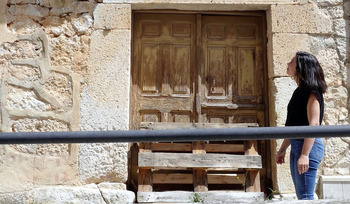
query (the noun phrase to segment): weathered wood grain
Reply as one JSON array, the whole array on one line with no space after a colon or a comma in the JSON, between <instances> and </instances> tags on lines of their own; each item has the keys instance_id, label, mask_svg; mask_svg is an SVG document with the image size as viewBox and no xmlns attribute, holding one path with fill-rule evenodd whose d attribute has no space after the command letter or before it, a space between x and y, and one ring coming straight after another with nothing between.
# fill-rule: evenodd
<instances>
[{"instance_id":1,"label":"weathered wood grain","mask_svg":"<svg viewBox=\"0 0 350 204\"><path fill-rule=\"evenodd\" d=\"M264 23L264 15L252 12L248 15L208 15L197 13L158 13L150 12L138 12L133 15L134 19L131 94L131 115L130 128L154 130L222 128L256 127L267 125L268 102L266 80L266 65ZM158 178L152 172L156 169L187 169L187 172L192 171L192 182L196 191L196 186L205 186L211 182L212 176L204 173L208 170L224 170L223 172L247 168L247 186L248 192L259 185L260 173L255 171L254 164L259 170L262 165L261 157L257 154L258 150L264 157L264 166L266 166L266 158L270 155L263 148L247 149L241 144L205 144L203 148L197 148L189 143L154 143L147 150L140 148L140 159L148 162L148 167L140 165L131 167L139 169L140 191L151 191L153 182ZM166 158L156 152L172 152L178 156ZM215 182L223 182L230 179L222 176L215 178ZM154 158L142 158L146 153L157 154ZM225 153L224 158L207 153ZM134 165L138 163L136 157L132 157ZM188 153L193 156L184 156L181 152ZM135 175L130 179L136 183ZM228 155L238 153L247 155ZM265 180L266 174L261 175ZM186 180L187 178L177 178Z\"/></svg>"},{"instance_id":2,"label":"weathered wood grain","mask_svg":"<svg viewBox=\"0 0 350 204\"><path fill-rule=\"evenodd\" d=\"M142 129L157 130L180 129L202 129L223 128L233 128L252 127L258 127L260 126L256 123L236 123L232 124L226 123L181 123L161 122L141 122L140 124L140 128Z\"/></svg>"},{"instance_id":3,"label":"weathered wood grain","mask_svg":"<svg viewBox=\"0 0 350 204\"><path fill-rule=\"evenodd\" d=\"M261 157L258 155L254 156L246 155L240 155L218 154L202 154L180 153L139 153L139 161L138 163L140 168L154 168L165 169L188 168L203 168L207 169L214 168L230 169L231 168L262 168Z\"/></svg>"},{"instance_id":4,"label":"weathered wood grain","mask_svg":"<svg viewBox=\"0 0 350 204\"><path fill-rule=\"evenodd\" d=\"M246 169L246 192L259 192L261 191L260 180L260 169ZM245 155L258 155L257 141L249 140L250 141L245 141Z\"/></svg>"},{"instance_id":5,"label":"weathered wood grain","mask_svg":"<svg viewBox=\"0 0 350 204\"><path fill-rule=\"evenodd\" d=\"M205 169L193 169L193 179L194 191L197 192L206 192L208 191L208 187L207 172ZM195 141L197 142L192 142L192 153L195 154L206 154L205 147L206 146L205 142L201 141Z\"/></svg>"},{"instance_id":6,"label":"weathered wood grain","mask_svg":"<svg viewBox=\"0 0 350 204\"><path fill-rule=\"evenodd\" d=\"M192 184L193 182L193 174L172 173L167 174L163 173L165 174L153 174L153 183L156 184ZM243 174L207 174L208 182L208 184L244 184L245 182L245 175Z\"/></svg>"},{"instance_id":7,"label":"weathered wood grain","mask_svg":"<svg viewBox=\"0 0 350 204\"><path fill-rule=\"evenodd\" d=\"M152 174L152 170L150 169L139 169L138 178L138 191L141 192L151 192L153 191ZM151 143L140 143L139 152L144 153L151 153Z\"/></svg>"}]
</instances>

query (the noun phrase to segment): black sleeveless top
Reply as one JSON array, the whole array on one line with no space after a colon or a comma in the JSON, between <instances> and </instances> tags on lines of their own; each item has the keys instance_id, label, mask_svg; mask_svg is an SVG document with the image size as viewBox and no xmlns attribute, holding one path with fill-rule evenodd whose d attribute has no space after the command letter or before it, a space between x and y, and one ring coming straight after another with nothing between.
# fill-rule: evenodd
<instances>
[{"instance_id":1,"label":"black sleeveless top","mask_svg":"<svg viewBox=\"0 0 350 204\"><path fill-rule=\"evenodd\" d=\"M285 125L286 126L308 126L309 124L308 118L307 115L307 106L309 97L311 93L314 93L320 105L320 115L319 124L321 125L323 117L324 111L324 101L322 92L315 90L309 90L304 88L298 87L294 92L290 101L288 105L287 112L287 119Z\"/></svg>"}]
</instances>

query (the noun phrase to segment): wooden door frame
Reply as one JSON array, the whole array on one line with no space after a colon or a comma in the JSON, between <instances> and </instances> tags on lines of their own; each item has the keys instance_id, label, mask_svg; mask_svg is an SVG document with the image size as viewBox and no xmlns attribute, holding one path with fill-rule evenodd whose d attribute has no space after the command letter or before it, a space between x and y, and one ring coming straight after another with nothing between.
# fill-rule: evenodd
<instances>
[{"instance_id":1,"label":"wooden door frame","mask_svg":"<svg viewBox=\"0 0 350 204\"><path fill-rule=\"evenodd\" d=\"M203 65L200 61L201 51L201 15L215 15L238 16L247 17L252 16L257 17L261 17L263 22L262 28L263 30L263 57L264 65L263 63L264 83L264 87L265 119L264 123L266 127L270 126L269 115L269 101L268 82L267 49L267 17L266 19L267 11L186 11L164 10L133 10L131 17L131 53L134 53L134 32L135 14L138 13L167 14L191 14L196 15L196 38L195 63L196 63L194 72L195 88L196 94L199 90L199 84L201 83L199 74ZM274 168L272 162L272 144L271 139L267 141L259 141L262 154L263 166L265 165L266 171L261 177L266 179L262 185L264 187L272 187L273 185L272 178L273 180L273 174L272 169ZM135 102L132 96L132 91L134 91L133 85L134 67L134 56L135 55L131 54L131 74L130 83L131 88L130 91L130 116L129 129L134 129L133 120L133 115L135 108ZM130 148L129 155L129 160L128 164L129 170L128 177L128 188L132 190L134 184L130 184L131 170L131 165L130 155L135 154L135 150L132 148ZM200 108L197 103L198 99L196 99L195 104L196 113L199 114ZM267 189L262 189L263 191L267 192Z\"/></svg>"}]
</instances>

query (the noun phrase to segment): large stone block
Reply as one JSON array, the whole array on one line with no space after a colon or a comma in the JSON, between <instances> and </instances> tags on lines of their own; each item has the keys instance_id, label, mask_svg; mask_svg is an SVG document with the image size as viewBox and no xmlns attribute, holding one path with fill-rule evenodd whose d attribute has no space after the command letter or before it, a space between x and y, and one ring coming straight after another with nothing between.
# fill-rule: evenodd
<instances>
[{"instance_id":1,"label":"large stone block","mask_svg":"<svg viewBox=\"0 0 350 204\"><path fill-rule=\"evenodd\" d=\"M350 68L350 63L345 63L345 66L344 66L347 71L346 70L345 76L347 76L343 78L345 79L344 83L346 87L350 87L350 70L349 72Z\"/></svg>"},{"instance_id":2,"label":"large stone block","mask_svg":"<svg viewBox=\"0 0 350 204\"><path fill-rule=\"evenodd\" d=\"M350 48L348 48L346 47L348 46L347 43L348 40L349 42L350 38L337 38L336 40L337 48L339 55L339 59L344 62L346 59L347 49L349 49L349 53L350 52Z\"/></svg>"},{"instance_id":3,"label":"large stone block","mask_svg":"<svg viewBox=\"0 0 350 204\"><path fill-rule=\"evenodd\" d=\"M0 179L1 183L0 188L0 193L23 191L31 189L36 186L41 185L54 185L65 184L69 185L76 184L78 180L77 163L75 159L76 156L58 156L40 155L20 152L10 147L6 146L4 155L0 155L1 164L0 167Z\"/></svg>"},{"instance_id":4,"label":"large stone block","mask_svg":"<svg viewBox=\"0 0 350 204\"><path fill-rule=\"evenodd\" d=\"M338 52L334 49L325 49L327 50L322 50L318 53L315 55L323 69L325 75L325 79L328 86L340 86L342 83L342 76L340 72L339 59Z\"/></svg>"},{"instance_id":5,"label":"large stone block","mask_svg":"<svg viewBox=\"0 0 350 204\"><path fill-rule=\"evenodd\" d=\"M344 107L344 108L347 107L348 90L344 87L342 86L338 86L340 87L329 87L324 97L325 98L325 102L327 106L327 107L334 108L339 108L337 109Z\"/></svg>"},{"instance_id":6,"label":"large stone block","mask_svg":"<svg viewBox=\"0 0 350 204\"><path fill-rule=\"evenodd\" d=\"M130 31L116 31L118 30L104 31L100 30L93 33L91 39L90 56L88 64L89 64L89 74L86 79L87 83L82 93L81 106L82 130L125 130L129 128L129 100L130 74L130 55L131 33Z\"/></svg>"},{"instance_id":7,"label":"large stone block","mask_svg":"<svg viewBox=\"0 0 350 204\"><path fill-rule=\"evenodd\" d=\"M131 31L127 30L98 30L93 33L91 37L90 52L91 57L89 63L90 61L90 71L94 67L101 65L106 61L113 65L119 65L113 69L117 70L124 70L129 72L130 68L130 55L131 47L130 49L131 43Z\"/></svg>"},{"instance_id":8,"label":"large stone block","mask_svg":"<svg viewBox=\"0 0 350 204\"><path fill-rule=\"evenodd\" d=\"M331 15L333 19L336 19L343 18L344 14L344 12L343 5L338 5L340 6L328 7L327 6L327 10L328 10L330 15Z\"/></svg>"},{"instance_id":9,"label":"large stone block","mask_svg":"<svg viewBox=\"0 0 350 204\"><path fill-rule=\"evenodd\" d=\"M72 1L43 0L39 0L41 4L42 4L48 7L53 7L50 11L50 15L55 15L60 16L66 14L74 13L75 14L88 13L92 14L94 6L95 6L95 2L91 1L78 1L70 0Z\"/></svg>"},{"instance_id":10,"label":"large stone block","mask_svg":"<svg viewBox=\"0 0 350 204\"><path fill-rule=\"evenodd\" d=\"M336 36L345 38L347 34L346 33L346 21L343 19L338 19L333 21L334 25L334 33Z\"/></svg>"},{"instance_id":11,"label":"large stone block","mask_svg":"<svg viewBox=\"0 0 350 204\"><path fill-rule=\"evenodd\" d=\"M113 103L118 104L120 108L126 110L129 103L128 99L130 80L130 69L131 37L131 31L119 31L115 30L109 31L104 31L100 30L93 33L91 37L90 55L89 62L89 68L87 80L89 91L96 100L105 102L108 105ZM129 121L127 117L125 121Z\"/></svg>"},{"instance_id":12,"label":"large stone block","mask_svg":"<svg viewBox=\"0 0 350 204\"><path fill-rule=\"evenodd\" d=\"M350 193L349 195L350 185L350 176L321 176L321 188L320 188L323 199L333 199L344 200L344 204L345 203L345 199L350 199Z\"/></svg>"},{"instance_id":13,"label":"large stone block","mask_svg":"<svg viewBox=\"0 0 350 204\"><path fill-rule=\"evenodd\" d=\"M0 194L0 203L7 204L11 204L44 203L73 203L96 204L131 204L135 202L135 195L132 191L121 190L112 186L119 186L118 184L114 184L99 186L101 185L89 184L91 185L79 186L45 186L37 188L32 189L29 191L25 191L15 192Z\"/></svg>"},{"instance_id":14,"label":"large stone block","mask_svg":"<svg viewBox=\"0 0 350 204\"><path fill-rule=\"evenodd\" d=\"M126 182L127 178L128 168L127 159L128 143L119 143L117 144L84 144L80 145L79 158L79 171L80 179L85 182L88 183L113 182Z\"/></svg>"},{"instance_id":15,"label":"large stone block","mask_svg":"<svg viewBox=\"0 0 350 204\"><path fill-rule=\"evenodd\" d=\"M17 15L24 15L32 17L38 17L40 18L45 17L49 15L49 9L47 8L42 7L38 5L26 4L28 5L13 5L9 8L9 12L12 14Z\"/></svg>"},{"instance_id":16,"label":"large stone block","mask_svg":"<svg viewBox=\"0 0 350 204\"><path fill-rule=\"evenodd\" d=\"M129 127L129 100L130 74L130 55L131 33L128 29L123 31L115 30L99 30L94 32L91 38L89 69L89 74L86 79L86 85L81 95L81 115L82 121L81 130L127 130ZM98 182L105 181L126 182L127 176L127 144L85 144L80 146L79 161L79 170L81 179L86 182Z\"/></svg>"},{"instance_id":17,"label":"large stone block","mask_svg":"<svg viewBox=\"0 0 350 204\"><path fill-rule=\"evenodd\" d=\"M28 16L21 15L17 15L12 23L8 25L8 30L15 31L16 31L14 35L21 34L31 34L35 32L37 30L42 28L42 26L36 21L31 18L28 18ZM39 18L38 16L37 19ZM33 18L35 18L34 16Z\"/></svg>"},{"instance_id":18,"label":"large stone block","mask_svg":"<svg viewBox=\"0 0 350 204\"><path fill-rule=\"evenodd\" d=\"M293 34L279 33L275 33L277 34L273 34L272 38L273 54L273 69L269 71L269 78L277 77L282 76L287 76L286 69L287 71L287 63L294 57L296 52L299 51L305 51L310 52L310 43L308 35L304 34Z\"/></svg>"},{"instance_id":19,"label":"large stone block","mask_svg":"<svg viewBox=\"0 0 350 204\"><path fill-rule=\"evenodd\" d=\"M0 203L5 204L20 204L25 203L25 196L26 192L16 192L12 193L0 194Z\"/></svg>"},{"instance_id":20,"label":"large stone block","mask_svg":"<svg viewBox=\"0 0 350 204\"><path fill-rule=\"evenodd\" d=\"M310 52L314 54L314 55L318 55L320 51L326 52L323 50L332 49L337 49L337 45L334 39L334 38L326 36L321 36L317 35L319 36L309 36L310 44Z\"/></svg>"},{"instance_id":21,"label":"large stone block","mask_svg":"<svg viewBox=\"0 0 350 204\"><path fill-rule=\"evenodd\" d=\"M95 29L126 29L130 30L131 28L131 5L129 4L98 4L95 9L94 12L94 25Z\"/></svg>"},{"instance_id":22,"label":"large stone block","mask_svg":"<svg viewBox=\"0 0 350 204\"><path fill-rule=\"evenodd\" d=\"M133 192L129 191L114 190L106 189L101 189L101 192L103 197L107 204L117 204L115 203L122 204L134 204L135 200L135 195Z\"/></svg>"},{"instance_id":23,"label":"large stone block","mask_svg":"<svg viewBox=\"0 0 350 204\"><path fill-rule=\"evenodd\" d=\"M327 175L349 175L350 173L349 169L348 167L344 168L332 167L324 167L323 170L324 174Z\"/></svg>"},{"instance_id":24,"label":"large stone block","mask_svg":"<svg viewBox=\"0 0 350 204\"><path fill-rule=\"evenodd\" d=\"M271 6L271 14L272 32L289 33L296 33L319 34L332 34L332 22L329 16L327 16L315 5L311 3L301 5L281 5L279 4Z\"/></svg>"},{"instance_id":25,"label":"large stone block","mask_svg":"<svg viewBox=\"0 0 350 204\"><path fill-rule=\"evenodd\" d=\"M346 143L341 140L341 138L327 138L326 141L325 146L324 163L325 167L332 167L342 159L344 155L349 149L349 144Z\"/></svg>"},{"instance_id":26,"label":"large stone block","mask_svg":"<svg viewBox=\"0 0 350 204\"><path fill-rule=\"evenodd\" d=\"M336 6L342 4L343 0L317 0L316 3L317 1L318 5L323 6Z\"/></svg>"},{"instance_id":27,"label":"large stone block","mask_svg":"<svg viewBox=\"0 0 350 204\"><path fill-rule=\"evenodd\" d=\"M7 19L6 12L8 8L7 5L7 1L5 0L0 0L0 44L2 44L4 42L10 41L14 41L14 37L9 31L8 33L7 26Z\"/></svg>"},{"instance_id":28,"label":"large stone block","mask_svg":"<svg viewBox=\"0 0 350 204\"><path fill-rule=\"evenodd\" d=\"M81 104L81 119L82 121L81 126L81 130L85 131L102 130L100 131L115 130L127 130L129 123L129 114L128 93L123 94L121 93L116 93L119 98L120 96L120 101L117 101L118 99L111 100L110 104L103 100L97 99L92 95L91 90L84 89L82 93ZM108 88L104 88L105 90L110 91ZM99 92L95 94L100 94ZM121 87L124 88L128 87Z\"/></svg>"},{"instance_id":29,"label":"large stone block","mask_svg":"<svg viewBox=\"0 0 350 204\"><path fill-rule=\"evenodd\" d=\"M117 203L120 204L133 204L135 201L135 193L130 191L128 191L119 188L122 187L117 183L112 184L106 183L102 183L104 184L99 184L98 186L99 190L100 188L101 194L106 202L106 203L111 204Z\"/></svg>"},{"instance_id":30,"label":"large stone block","mask_svg":"<svg viewBox=\"0 0 350 204\"><path fill-rule=\"evenodd\" d=\"M345 175L349 175L350 173L350 151L347 151L346 154L341 155L341 158L333 168L337 171L337 174Z\"/></svg>"},{"instance_id":31,"label":"large stone block","mask_svg":"<svg viewBox=\"0 0 350 204\"><path fill-rule=\"evenodd\" d=\"M270 104L272 104L271 110L270 115L271 126L283 126L285 123L286 118L287 114L287 106L292 95L297 86L295 82L289 77L279 77L281 78L276 78L272 80L270 80L270 87L269 89L271 90L269 94L270 96Z\"/></svg>"},{"instance_id":32,"label":"large stone block","mask_svg":"<svg viewBox=\"0 0 350 204\"><path fill-rule=\"evenodd\" d=\"M26 203L75 203L98 204L106 204L99 190L95 184L85 186L79 187L61 186L53 187L45 187L35 188L27 193L26 198Z\"/></svg>"},{"instance_id":33,"label":"large stone block","mask_svg":"<svg viewBox=\"0 0 350 204\"><path fill-rule=\"evenodd\" d=\"M120 190L126 190L126 184L122 183L116 183L102 182L104 183L100 183L97 185L99 189L105 189Z\"/></svg>"},{"instance_id":34,"label":"large stone block","mask_svg":"<svg viewBox=\"0 0 350 204\"><path fill-rule=\"evenodd\" d=\"M327 106L333 103L331 102L325 102L325 106L326 106L325 110L324 119L324 124L327 125L347 125L348 111L346 108L342 107L341 108L337 107L329 107Z\"/></svg>"},{"instance_id":35,"label":"large stone block","mask_svg":"<svg viewBox=\"0 0 350 204\"><path fill-rule=\"evenodd\" d=\"M327 90L326 94L324 95L325 101L325 112L324 116L326 125L337 125L344 124L346 121L348 117L347 103L348 99L348 92L346 88L342 86L338 87L329 87Z\"/></svg>"},{"instance_id":36,"label":"large stone block","mask_svg":"<svg viewBox=\"0 0 350 204\"><path fill-rule=\"evenodd\" d=\"M36 4L36 0L9 0L9 4L23 4L21 5L26 4Z\"/></svg>"}]
</instances>

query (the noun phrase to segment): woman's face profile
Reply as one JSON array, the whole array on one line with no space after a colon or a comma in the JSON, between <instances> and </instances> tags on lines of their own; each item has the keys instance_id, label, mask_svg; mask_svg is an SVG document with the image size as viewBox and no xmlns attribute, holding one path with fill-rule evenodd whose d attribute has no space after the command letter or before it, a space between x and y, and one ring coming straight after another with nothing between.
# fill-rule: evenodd
<instances>
[{"instance_id":1,"label":"woman's face profile","mask_svg":"<svg viewBox=\"0 0 350 204\"><path fill-rule=\"evenodd\" d=\"M290 77L295 78L297 73L296 68L296 56L294 56L291 60L291 61L287 63L287 73Z\"/></svg>"}]
</instances>

